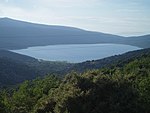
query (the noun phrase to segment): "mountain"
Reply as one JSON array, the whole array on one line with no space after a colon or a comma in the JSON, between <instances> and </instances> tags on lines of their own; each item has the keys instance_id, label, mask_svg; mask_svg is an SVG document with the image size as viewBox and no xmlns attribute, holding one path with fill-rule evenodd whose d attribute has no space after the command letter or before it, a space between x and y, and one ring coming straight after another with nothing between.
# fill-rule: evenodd
<instances>
[{"instance_id":1,"label":"mountain","mask_svg":"<svg viewBox=\"0 0 150 113\"><path fill-rule=\"evenodd\" d=\"M0 48L3 49L18 49L25 48L33 46L42 46L46 45L63 44L88 44L103 43L107 43L122 44L131 45L143 48L147 48L150 47L149 43L150 41L150 35L137 37L126 37L108 34L97 32L88 31L72 27L59 26L49 25L45 25L32 23L16 20L8 18L1 18L0 21Z\"/></svg>"},{"instance_id":2,"label":"mountain","mask_svg":"<svg viewBox=\"0 0 150 113\"><path fill-rule=\"evenodd\" d=\"M126 42L130 45L137 46L144 48L150 48L150 35L146 35L142 36L130 37L127 38L134 39L136 40L131 40L128 42ZM142 46L141 47L141 45L142 45Z\"/></svg>"}]
</instances>

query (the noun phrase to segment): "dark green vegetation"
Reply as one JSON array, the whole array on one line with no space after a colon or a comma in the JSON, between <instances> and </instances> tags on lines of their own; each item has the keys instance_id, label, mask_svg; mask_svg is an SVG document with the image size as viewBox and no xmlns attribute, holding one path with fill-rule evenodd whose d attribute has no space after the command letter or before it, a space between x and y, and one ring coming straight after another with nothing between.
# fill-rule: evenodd
<instances>
[{"instance_id":1,"label":"dark green vegetation","mask_svg":"<svg viewBox=\"0 0 150 113\"><path fill-rule=\"evenodd\" d=\"M52 26L46 25L36 24L20 21L7 18L1 18L0 21L0 48L3 49L16 49L25 48L33 46L55 45L58 44L89 44L104 43L123 44L135 46L143 48L149 48L150 46L150 35L135 37L125 37L108 34L106 34L98 32L93 32L80 29L71 27L57 26Z\"/></svg>"},{"instance_id":2,"label":"dark green vegetation","mask_svg":"<svg viewBox=\"0 0 150 113\"><path fill-rule=\"evenodd\" d=\"M6 86L9 85L13 85L24 81L25 80L30 80L36 77L37 73L35 72L37 71L27 65L22 63L18 63L10 59L4 58L0 58L0 87Z\"/></svg>"},{"instance_id":3,"label":"dark green vegetation","mask_svg":"<svg viewBox=\"0 0 150 113\"><path fill-rule=\"evenodd\" d=\"M34 79L38 76L42 77L48 73L52 74L53 73L59 74L63 72L64 73L66 72L64 71L73 65L65 62L57 62L43 61L39 61L36 59L28 56L22 55L5 50L0 50L0 88L6 86L15 85L24 81L25 80L30 80Z\"/></svg>"},{"instance_id":4,"label":"dark green vegetation","mask_svg":"<svg viewBox=\"0 0 150 113\"><path fill-rule=\"evenodd\" d=\"M64 62L60 62L40 61L31 57L14 53L6 50L0 50L0 113L149 113L150 111L150 49L144 49L128 53L98 60L89 61L77 64L72 64ZM137 37L124 37L113 35L87 31L75 28L60 26L52 26L28 23L7 18L0 19L0 49L18 49L32 46L36 46L54 44L73 44L106 43L125 44L145 48L150 47L150 35L148 35Z\"/></svg>"},{"instance_id":5,"label":"dark green vegetation","mask_svg":"<svg viewBox=\"0 0 150 113\"><path fill-rule=\"evenodd\" d=\"M107 67L112 68L118 66L116 67L121 67L126 64L135 59L139 59L142 57L150 55L150 49L141 49L143 50L139 50L131 52L126 53L122 55L119 55L106 58L100 60L96 60L84 62L82 63L72 64L64 62L58 62L42 61L38 61L38 60L28 56L22 55L8 51L4 50L0 50L0 87L15 85L24 81L25 80L30 80L34 79L39 76L40 77L42 77L46 75L47 74L55 74L61 76L63 76L73 70L77 72L81 73L87 70L98 69Z\"/></svg>"},{"instance_id":6,"label":"dark green vegetation","mask_svg":"<svg viewBox=\"0 0 150 113\"><path fill-rule=\"evenodd\" d=\"M150 111L150 68L150 54L146 52L147 53L136 58L135 57L130 61L123 63L119 62L119 64L113 67L109 68L105 68L94 70L88 70L81 74L74 72L70 72L72 73L66 75L63 79L58 78L55 76L50 75L44 78L40 79L40 78L30 81L26 81L19 86L18 88L14 89L5 90L1 91L0 100L0 113L60 113L149 113Z\"/></svg>"}]
</instances>

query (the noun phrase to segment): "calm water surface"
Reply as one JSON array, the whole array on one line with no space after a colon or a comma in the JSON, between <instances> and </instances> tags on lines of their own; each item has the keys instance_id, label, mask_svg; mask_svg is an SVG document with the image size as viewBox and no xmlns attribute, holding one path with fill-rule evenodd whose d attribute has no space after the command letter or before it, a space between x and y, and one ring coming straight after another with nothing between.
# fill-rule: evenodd
<instances>
[{"instance_id":1,"label":"calm water surface","mask_svg":"<svg viewBox=\"0 0 150 113\"><path fill-rule=\"evenodd\" d=\"M91 60L100 59L107 57L124 53L130 51L141 49L141 48L136 47L127 45L115 44L73 44L71 45L56 45L42 46L30 47L26 49L15 50L11 50L14 52L26 55L37 58L38 59L48 60L53 61L63 61L74 62L74 63L78 62L82 62L87 60Z\"/></svg>"}]
</instances>

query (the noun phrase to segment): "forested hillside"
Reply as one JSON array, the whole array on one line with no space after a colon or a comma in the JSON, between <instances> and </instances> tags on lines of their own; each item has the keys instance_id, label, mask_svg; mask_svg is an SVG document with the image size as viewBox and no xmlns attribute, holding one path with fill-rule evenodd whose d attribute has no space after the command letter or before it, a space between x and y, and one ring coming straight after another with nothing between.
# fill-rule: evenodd
<instances>
[{"instance_id":1,"label":"forested hillside","mask_svg":"<svg viewBox=\"0 0 150 113\"><path fill-rule=\"evenodd\" d=\"M26 80L30 80L34 79L39 76L40 77L42 77L49 73L55 73L60 75L60 73L64 73L66 69L72 66L72 64L64 62L58 62L44 61L40 60L40 61L34 58L27 56L15 53L5 50L0 50L0 88L6 86L6 87L11 85L15 85L22 82Z\"/></svg>"},{"instance_id":2,"label":"forested hillside","mask_svg":"<svg viewBox=\"0 0 150 113\"><path fill-rule=\"evenodd\" d=\"M55 76L50 75L42 79L39 78L31 81L27 81L21 84L18 88L14 89L6 90L1 91L0 100L0 112L5 113L149 113L150 111L150 68L150 56L147 55L136 58L133 60L120 66L115 67L111 68L106 68L94 70L88 70L82 74L74 72L67 74L65 78L61 79Z\"/></svg>"},{"instance_id":3,"label":"forested hillside","mask_svg":"<svg viewBox=\"0 0 150 113\"><path fill-rule=\"evenodd\" d=\"M140 59L141 57L150 56L150 49L144 49L136 51L126 53L122 55L119 55L106 58L98 60L89 61L81 63L73 64L65 62L55 62L38 60L34 58L22 55L8 51L4 50L0 50L0 81L1 87L6 86L15 85L24 81L25 80L31 80L37 77L42 77L46 75L47 74L55 74L62 77L63 76L68 73L72 71L75 71L81 73L87 70L98 69L107 67L111 68L116 67L122 67L126 64L135 59Z\"/></svg>"},{"instance_id":4,"label":"forested hillside","mask_svg":"<svg viewBox=\"0 0 150 113\"><path fill-rule=\"evenodd\" d=\"M5 86L14 85L22 82L26 80L30 80L36 77L38 73L37 73L36 69L34 69L25 64L16 62L10 59L6 58L0 58L0 88Z\"/></svg>"}]
</instances>

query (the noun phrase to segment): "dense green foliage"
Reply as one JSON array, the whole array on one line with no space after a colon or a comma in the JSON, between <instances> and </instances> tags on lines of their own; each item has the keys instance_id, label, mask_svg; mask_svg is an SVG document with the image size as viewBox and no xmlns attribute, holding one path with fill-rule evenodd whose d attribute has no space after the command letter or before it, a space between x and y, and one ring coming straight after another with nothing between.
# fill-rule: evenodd
<instances>
[{"instance_id":1,"label":"dense green foliage","mask_svg":"<svg viewBox=\"0 0 150 113\"><path fill-rule=\"evenodd\" d=\"M150 111L150 69L150 56L142 56L142 57L129 62L120 67L106 68L101 69L97 70L90 70L81 74L74 72L69 73L71 74L66 75L64 79L59 79L54 76L48 76L42 79L38 79L31 81L27 81L20 85L17 89L6 91L1 91L0 102L0 112L5 113L149 113Z\"/></svg>"},{"instance_id":2,"label":"dense green foliage","mask_svg":"<svg viewBox=\"0 0 150 113\"><path fill-rule=\"evenodd\" d=\"M2 111L2 113L28 113L33 107L41 97L43 97L48 94L49 91L58 87L60 82L60 80L54 76L47 76L46 78L40 79L39 78L32 81L26 81L20 85L17 89L9 91L9 93L6 93L6 91L1 92L0 100L0 107L1 105L0 111Z\"/></svg>"},{"instance_id":3,"label":"dense green foliage","mask_svg":"<svg viewBox=\"0 0 150 113\"><path fill-rule=\"evenodd\" d=\"M25 80L30 80L36 77L37 73L35 69L32 68L25 64L16 62L10 59L6 58L0 58L0 88L5 86L8 85L13 85L24 81Z\"/></svg>"},{"instance_id":4,"label":"dense green foliage","mask_svg":"<svg viewBox=\"0 0 150 113\"><path fill-rule=\"evenodd\" d=\"M10 51L4 50L0 50L0 88L3 87L7 87L13 85L15 85L24 81L25 80L30 80L34 79L38 76L42 77L43 76L50 73L51 74L55 73L58 74L62 73L61 74L66 72L65 70L74 65L66 62L58 62L46 61L40 60L40 61L34 58L27 56L15 53Z\"/></svg>"}]
</instances>

